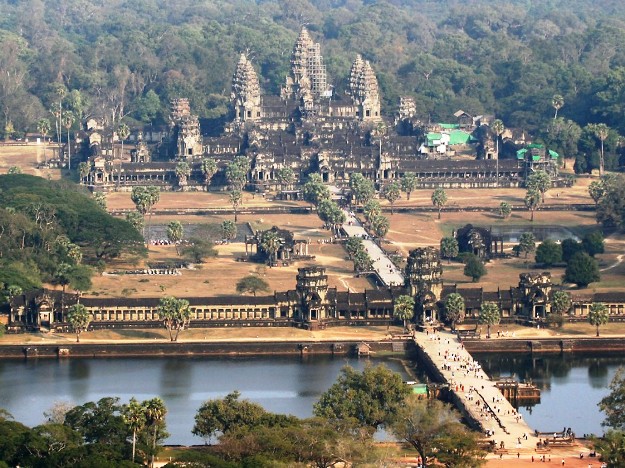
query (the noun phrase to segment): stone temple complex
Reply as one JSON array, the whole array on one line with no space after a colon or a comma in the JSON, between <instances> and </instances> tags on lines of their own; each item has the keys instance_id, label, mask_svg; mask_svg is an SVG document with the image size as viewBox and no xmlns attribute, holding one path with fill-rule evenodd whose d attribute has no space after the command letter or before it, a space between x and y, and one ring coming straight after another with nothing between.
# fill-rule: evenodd
<instances>
[{"instance_id":1,"label":"stone temple complex","mask_svg":"<svg viewBox=\"0 0 625 468\"><path fill-rule=\"evenodd\" d=\"M249 164L245 189L254 191L281 190L285 188L278 175L282 169L289 167L296 176L295 183L304 181L309 173L320 173L326 183L342 186L347 184L352 173L359 173L374 181L378 187L407 173L415 173L419 187L509 187L522 185L530 173L539 168L550 172L554 181L558 183L557 154L535 145L517 153L517 158L498 160L496 136L489 127L492 116L472 116L463 111L456 112L452 123L423 123L417 119L419 103L409 96L402 97L393 116L382 116L380 89L374 68L369 61L359 55L354 58L342 92L337 92L330 83L320 45L304 27L296 40L290 59L290 70L279 95L266 94L262 91L258 74L250 58L241 53L233 75L229 119L219 137L204 136L198 116L193 114L188 98L181 97L172 101L169 128L156 134L145 129L132 135L130 144L125 145L128 154L122 154L113 131L100 127L95 119L90 119L86 137L89 146L86 170L81 173L81 182L95 191L130 190L133 186L154 185L164 190L220 190L228 187L224 169L239 156L245 156ZM211 158L217 163L218 171L207 180L201 170L202 159ZM176 166L185 161L191 171L182 184Z\"/></svg>"}]
</instances>

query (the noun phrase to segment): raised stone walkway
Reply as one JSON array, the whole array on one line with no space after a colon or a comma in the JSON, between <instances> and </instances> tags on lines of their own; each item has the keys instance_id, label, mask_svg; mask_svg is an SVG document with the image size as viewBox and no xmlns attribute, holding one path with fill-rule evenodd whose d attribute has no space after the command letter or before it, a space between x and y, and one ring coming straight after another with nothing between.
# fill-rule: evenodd
<instances>
[{"instance_id":1,"label":"raised stone walkway","mask_svg":"<svg viewBox=\"0 0 625 468\"><path fill-rule=\"evenodd\" d=\"M445 383L449 385L454 401L461 411L468 413L469 417L481 425L482 430L489 435L490 439L496 441L497 448L504 444L503 448L510 452L533 452L539 439L534 436L534 432L504 397L496 386L467 351L454 334L444 331L435 333L425 332L416 332L414 336L415 343L438 370Z\"/></svg>"},{"instance_id":2,"label":"raised stone walkway","mask_svg":"<svg viewBox=\"0 0 625 468\"><path fill-rule=\"evenodd\" d=\"M343 225L343 231L350 237L358 237L363 238L363 243L369 255L373 262L373 268L385 286L404 285L404 277L399 268L396 267L386 254L374 241L370 239L366 231L354 214L346 210L343 210L346 217L346 221Z\"/></svg>"}]
</instances>

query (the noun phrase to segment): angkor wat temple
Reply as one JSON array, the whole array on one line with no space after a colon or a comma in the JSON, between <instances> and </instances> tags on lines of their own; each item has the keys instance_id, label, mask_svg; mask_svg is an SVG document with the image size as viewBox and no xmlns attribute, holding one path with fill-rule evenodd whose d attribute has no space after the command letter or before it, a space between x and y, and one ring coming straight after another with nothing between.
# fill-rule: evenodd
<instances>
[{"instance_id":1,"label":"angkor wat temple","mask_svg":"<svg viewBox=\"0 0 625 468\"><path fill-rule=\"evenodd\" d=\"M313 172L320 172L325 182L340 186L347 184L352 173L360 173L380 186L407 173L415 173L420 187L512 187L521 185L530 173L537 169L547 170L557 182L557 154L537 145L525 151L519 151L516 159L498 159L497 136L489 127L492 116L472 116L462 111L457 112L452 123L423 123L417 118L418 104L412 97L402 97L394 116L382 116L379 84L371 63L356 55L348 77L345 93L337 93L329 83L320 46L304 27L295 43L290 62L290 72L279 95L263 94L255 67L244 53L240 57L232 81L230 120L219 137L203 137L199 117L193 114L187 98L173 100L168 131L144 138L135 131L123 155L114 133L98 126L97 120L92 119L87 126L89 153L87 169L81 175L81 182L96 191L127 190L138 185L157 185L163 190L201 190L226 188L225 167L238 156L247 156L249 167L246 188L254 191L277 190L286 188L277 175L286 166L292 169L297 183ZM204 158L215 159L218 169L207 181L201 169ZM176 169L183 160L188 166L188 174Z\"/></svg>"}]
</instances>

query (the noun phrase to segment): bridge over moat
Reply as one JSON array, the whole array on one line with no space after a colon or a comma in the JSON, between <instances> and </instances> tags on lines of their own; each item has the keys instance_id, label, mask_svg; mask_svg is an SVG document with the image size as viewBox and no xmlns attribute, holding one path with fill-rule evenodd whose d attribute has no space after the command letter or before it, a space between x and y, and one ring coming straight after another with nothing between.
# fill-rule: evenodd
<instances>
[{"instance_id":1,"label":"bridge over moat","mask_svg":"<svg viewBox=\"0 0 625 468\"><path fill-rule=\"evenodd\" d=\"M536 437L535 432L502 394L495 381L491 380L454 334L445 331L433 332L424 331L414 333L414 340L419 356L441 383L448 384L452 401L461 412L470 425L488 435L489 439L496 442L496 449L503 448L509 452L534 453L539 442L547 440L547 449L551 443L561 444L566 442L564 435L560 433L546 437ZM554 421L554 426L560 424Z\"/></svg>"}]
</instances>

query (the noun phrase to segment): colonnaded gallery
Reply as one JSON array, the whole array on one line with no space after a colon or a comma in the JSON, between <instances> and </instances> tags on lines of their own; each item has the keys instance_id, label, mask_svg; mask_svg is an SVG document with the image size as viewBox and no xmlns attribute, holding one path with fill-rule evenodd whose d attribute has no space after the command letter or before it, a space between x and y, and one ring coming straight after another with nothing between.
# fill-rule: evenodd
<instances>
[{"instance_id":1,"label":"colonnaded gallery","mask_svg":"<svg viewBox=\"0 0 625 468\"><path fill-rule=\"evenodd\" d=\"M295 289L264 296L225 295L221 296L186 297L190 304L192 327L274 326L295 326L313 330L340 325L386 325L394 322L394 304L399 295L409 295L415 298L415 316L413 321L421 325L436 324L443 320L445 300L450 293L458 293L464 297L467 320L474 323L483 302L493 302L498 305L503 319L519 320L532 323L542 323L551 312L552 284L550 273L522 273L517 286L494 291L443 284L441 260L438 250L427 247L411 250L405 272L405 285L361 292L339 291L328 286L328 278L323 267L305 267L298 270ZM64 330L68 327L65 315L67 308L80 300L92 316L91 328L142 328L163 326L157 311L160 298L81 298L73 294L64 294L60 291L40 289L29 291L11 298L8 325L10 332L40 328ZM568 317L578 317L587 314L591 302L604 302L613 317L625 315L625 294L621 293L572 294L572 306Z\"/></svg>"}]
</instances>

